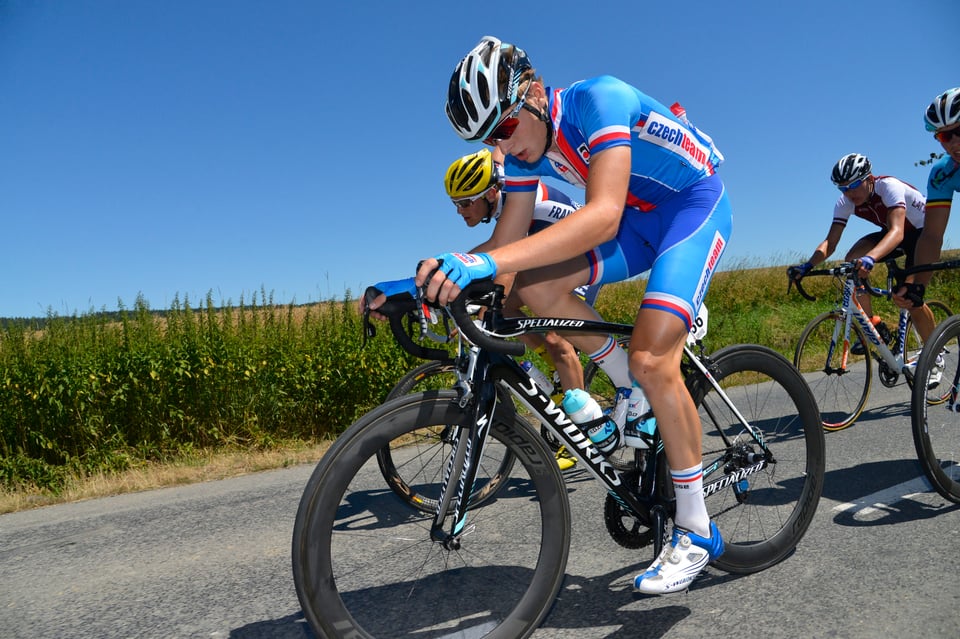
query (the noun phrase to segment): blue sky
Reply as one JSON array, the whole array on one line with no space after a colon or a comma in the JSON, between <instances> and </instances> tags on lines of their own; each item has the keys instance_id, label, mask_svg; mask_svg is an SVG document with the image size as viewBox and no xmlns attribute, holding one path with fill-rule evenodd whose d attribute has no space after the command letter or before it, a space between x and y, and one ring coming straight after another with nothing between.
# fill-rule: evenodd
<instances>
[{"instance_id":1,"label":"blue sky","mask_svg":"<svg viewBox=\"0 0 960 639\"><path fill-rule=\"evenodd\" d=\"M265 290L279 303L304 303L359 293L370 283L412 275L418 260L445 251L470 248L487 237L489 227L466 228L445 196L441 180L450 161L477 148L458 139L442 113L447 83L457 61L486 33L523 46L549 87L604 73L614 74L667 104L680 100L694 124L712 136L727 159L720 170L734 205L735 224L724 267L784 264L804 260L827 232L837 192L828 179L831 167L845 152L869 155L878 174L893 174L925 190L927 170L913 163L941 149L922 126L922 110L941 91L958 85L956 41L960 10L954 0L831 0L656 3L614 2L488 3L485 8L448 2L352 2L216 0L0 0L0 210L2 229L0 317L64 315L132 306L139 293L157 310L187 297L196 305L211 291L215 304L237 303ZM873 227L853 221L843 237L837 256ZM960 225L953 221L944 244L960 246Z\"/></svg>"}]
</instances>

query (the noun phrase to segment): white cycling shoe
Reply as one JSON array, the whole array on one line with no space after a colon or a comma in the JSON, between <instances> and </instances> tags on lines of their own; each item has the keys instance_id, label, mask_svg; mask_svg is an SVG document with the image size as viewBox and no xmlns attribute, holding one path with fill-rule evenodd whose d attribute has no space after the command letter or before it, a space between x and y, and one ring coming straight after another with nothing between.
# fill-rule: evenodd
<instances>
[{"instance_id":1,"label":"white cycling shoe","mask_svg":"<svg viewBox=\"0 0 960 639\"><path fill-rule=\"evenodd\" d=\"M670 543L665 546L656 560L646 571L635 578L634 587L642 593L659 595L679 592L688 589L691 583L709 563L719 557L724 551L724 543L716 524L710 521L710 537L706 538L675 526Z\"/></svg>"},{"instance_id":2,"label":"white cycling shoe","mask_svg":"<svg viewBox=\"0 0 960 639\"><path fill-rule=\"evenodd\" d=\"M927 390L932 390L938 387L942 379L942 371L945 365L943 353L939 353L937 357L935 363L930 372L927 382ZM917 363L917 359L912 360L914 361L908 363L907 367L911 369L915 372Z\"/></svg>"}]
</instances>

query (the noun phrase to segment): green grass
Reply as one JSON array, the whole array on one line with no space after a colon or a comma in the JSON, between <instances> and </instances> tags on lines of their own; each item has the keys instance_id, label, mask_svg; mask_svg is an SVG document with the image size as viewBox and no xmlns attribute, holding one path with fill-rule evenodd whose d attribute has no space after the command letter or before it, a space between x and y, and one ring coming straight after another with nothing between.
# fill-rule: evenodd
<instances>
[{"instance_id":1,"label":"green grass","mask_svg":"<svg viewBox=\"0 0 960 639\"><path fill-rule=\"evenodd\" d=\"M419 363L396 346L384 324L377 337L362 348L361 325L353 299L308 306L279 305L263 291L258 301L217 309L209 297L194 309L187 299L162 312L152 311L144 299L116 313L4 321L0 330L0 489L61 491L74 477L122 472L211 450L266 450L291 441L313 442L336 436L358 417L381 402L391 387L404 373ZM784 267L740 267L716 274L706 301L709 311L708 349L744 342L766 344L790 358L801 330L811 318L834 305L835 291L828 278L810 278L807 289L819 299L811 304L794 291L787 295ZM610 321L632 323L644 289L643 280L605 286L596 307ZM960 271L937 274L927 293L960 311ZM890 302L877 301L874 309L892 323L897 310Z\"/></svg>"}]
</instances>

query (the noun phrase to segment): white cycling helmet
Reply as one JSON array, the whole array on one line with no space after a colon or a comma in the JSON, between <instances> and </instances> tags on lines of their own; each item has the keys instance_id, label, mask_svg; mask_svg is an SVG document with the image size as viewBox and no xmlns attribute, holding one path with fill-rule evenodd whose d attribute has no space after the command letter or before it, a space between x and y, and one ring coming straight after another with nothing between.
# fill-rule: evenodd
<instances>
[{"instance_id":1,"label":"white cycling helmet","mask_svg":"<svg viewBox=\"0 0 960 639\"><path fill-rule=\"evenodd\" d=\"M945 127L956 124L960 121L960 87L950 89L939 95L928 107L925 112L924 119L925 126L927 130L933 132Z\"/></svg>"},{"instance_id":2,"label":"white cycling helmet","mask_svg":"<svg viewBox=\"0 0 960 639\"><path fill-rule=\"evenodd\" d=\"M451 77L445 111L449 121L460 137L468 141L485 140L500 119L518 101L518 90L523 74L533 67L522 49L491 36L485 36L474 49L461 60Z\"/></svg>"},{"instance_id":3,"label":"white cycling helmet","mask_svg":"<svg viewBox=\"0 0 960 639\"><path fill-rule=\"evenodd\" d=\"M872 168L869 159L861 154L851 153L842 157L833 168L831 177L833 184L840 185L849 183L855 180L864 178L870 175Z\"/></svg>"}]
</instances>

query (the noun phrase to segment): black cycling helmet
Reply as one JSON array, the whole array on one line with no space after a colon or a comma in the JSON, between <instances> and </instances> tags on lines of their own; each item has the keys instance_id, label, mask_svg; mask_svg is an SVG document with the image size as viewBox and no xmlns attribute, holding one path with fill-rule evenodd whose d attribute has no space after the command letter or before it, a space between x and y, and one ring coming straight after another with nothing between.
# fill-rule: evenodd
<instances>
[{"instance_id":1,"label":"black cycling helmet","mask_svg":"<svg viewBox=\"0 0 960 639\"><path fill-rule=\"evenodd\" d=\"M842 157L833 168L831 178L832 182L836 185L846 184L856 180L864 178L870 175L872 169L870 161L866 156L860 154L852 153Z\"/></svg>"}]
</instances>

